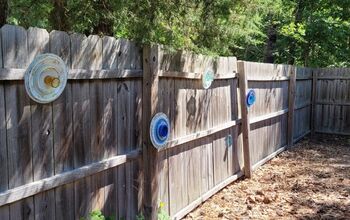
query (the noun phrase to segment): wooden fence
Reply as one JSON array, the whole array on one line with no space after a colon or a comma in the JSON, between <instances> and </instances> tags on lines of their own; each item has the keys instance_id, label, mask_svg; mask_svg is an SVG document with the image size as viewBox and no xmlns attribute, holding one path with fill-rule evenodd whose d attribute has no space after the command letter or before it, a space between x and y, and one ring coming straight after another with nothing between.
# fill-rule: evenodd
<instances>
[{"instance_id":1,"label":"wooden fence","mask_svg":"<svg viewBox=\"0 0 350 220\"><path fill-rule=\"evenodd\" d=\"M148 131L150 117L159 112L164 112L169 116L171 123L171 138L166 149L159 152L153 147L147 146L152 159L148 158L151 164L145 164L145 170L154 171L147 175L149 179L150 191L145 194L147 207L156 207L160 200L166 204L166 210L175 218L180 218L225 185L242 176L241 168L242 146L239 142L240 126L240 119L238 114L237 79L237 62L235 57L222 57L215 59L184 52L171 53L157 46L144 49L144 64L147 64L147 59L154 63L152 69L143 73L154 76L152 82L144 81L150 85L149 94L145 93L152 111L142 115L146 122L143 130ZM207 90L202 88L201 74L208 68L215 70L215 80L212 86ZM228 146L225 141L228 135L233 136L233 144Z\"/></svg>"},{"instance_id":2,"label":"wooden fence","mask_svg":"<svg viewBox=\"0 0 350 220\"><path fill-rule=\"evenodd\" d=\"M27 30L16 26L4 25L0 31L0 173L0 220L29 219L78 219L97 209L101 210L108 216L112 215L119 219L134 219L137 214L143 212L147 218L155 219L159 202L165 203L165 210L175 219L179 219L221 189L244 175L249 177L254 170L309 133L312 128L313 111L320 115L320 101L327 101L318 89L323 85L320 77L327 77L320 74L316 75L313 69L290 66L237 61L235 57L210 57L182 51L172 52L159 45L140 47L129 41L110 37L88 36L31 28ZM69 67L69 80L63 94L53 103L44 105L33 102L25 92L23 78L25 70L37 54L52 53L59 55ZM150 120L159 111L168 115L171 123L171 137L164 149L158 150L152 146L149 135ZM202 73L209 68L215 72L215 80L209 89L203 89L201 82ZM248 108L245 100L248 89L255 89L257 102ZM317 129L326 128L316 124ZM343 83L341 89L348 85Z\"/></svg>"},{"instance_id":3,"label":"wooden fence","mask_svg":"<svg viewBox=\"0 0 350 220\"><path fill-rule=\"evenodd\" d=\"M350 68L325 68L323 69L315 69L313 79L314 91L313 95L314 99L314 117L312 121L315 132L320 133L350 135Z\"/></svg>"},{"instance_id":4,"label":"wooden fence","mask_svg":"<svg viewBox=\"0 0 350 220\"><path fill-rule=\"evenodd\" d=\"M113 215L119 218L133 219L140 209L139 189L140 179L139 170L140 166L142 139L140 135L142 98L142 52L134 43L109 37L89 36L53 31L49 34L46 30L35 28L24 29L20 27L6 25L1 28L0 61L1 72L0 77L0 177L0 220L31 219L80 219L94 209L100 209L108 215ZM50 52L59 55L70 69L69 80L64 92L59 99L50 104L42 105L31 101L25 91L23 79L24 70L37 54Z\"/></svg>"},{"instance_id":5,"label":"wooden fence","mask_svg":"<svg viewBox=\"0 0 350 220\"><path fill-rule=\"evenodd\" d=\"M310 68L304 68L296 67L296 88L294 110L294 125L293 138L295 142L299 140L311 132L311 123L312 101L313 83L312 78L313 70Z\"/></svg>"}]
</instances>

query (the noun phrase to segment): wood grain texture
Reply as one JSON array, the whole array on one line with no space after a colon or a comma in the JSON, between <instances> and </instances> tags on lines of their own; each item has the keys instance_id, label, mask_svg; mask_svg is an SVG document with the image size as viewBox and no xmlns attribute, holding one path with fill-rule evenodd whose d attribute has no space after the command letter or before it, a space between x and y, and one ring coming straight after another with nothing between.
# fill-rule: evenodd
<instances>
[{"instance_id":1,"label":"wood grain texture","mask_svg":"<svg viewBox=\"0 0 350 220\"><path fill-rule=\"evenodd\" d=\"M129 100L130 98L130 82L120 82L118 85L118 116L117 114L118 130L117 132L118 136L118 149L117 151L119 155L127 151L128 146L130 141L130 133L128 129L130 117L127 116L130 110ZM118 213L120 218L124 217L125 218L127 214L127 206L126 177L126 165L118 166L118 201L124 201L118 203Z\"/></svg>"},{"instance_id":2,"label":"wood grain texture","mask_svg":"<svg viewBox=\"0 0 350 220\"><path fill-rule=\"evenodd\" d=\"M319 133L325 132L326 133L333 133L337 134L344 133L344 134L349 133L350 129L350 125L349 98L349 81L342 78L349 76L349 69L345 68L329 68L327 69L319 69L315 70L315 77L317 76L314 81L315 91L313 103L313 115L312 122L314 125L314 131L317 131Z\"/></svg>"},{"instance_id":3,"label":"wood grain texture","mask_svg":"<svg viewBox=\"0 0 350 220\"><path fill-rule=\"evenodd\" d=\"M273 153L286 145L288 137L288 116L285 114L286 110L294 112L294 107L288 104L288 100L292 101L290 104L294 103L295 86L289 87L289 81L277 81L271 80L255 81L248 82L250 88L255 90L257 99L255 104L249 108L249 115L262 120L257 121L252 119L255 123L251 125L249 140L250 148L250 157L252 165L256 168L259 164L259 162ZM262 64L246 62L244 67L249 79L271 77L271 78L283 76L284 77L288 77L291 82L295 82L295 72L292 66L284 65L266 64ZM289 119L291 125L294 119L291 113ZM241 106L245 105L245 96L243 100ZM289 138L292 142L292 137L290 134ZM288 110L290 106L293 110ZM294 73L291 76L290 73Z\"/></svg>"},{"instance_id":4,"label":"wood grain texture","mask_svg":"<svg viewBox=\"0 0 350 220\"><path fill-rule=\"evenodd\" d=\"M283 80L287 80L286 76L287 77L289 77L289 73L292 66L287 65L269 64L264 63L246 62L247 66L246 70L248 74L247 77L248 80L252 79L253 80L257 80L261 79L262 80L267 79L271 81L276 81L280 78L283 78Z\"/></svg>"},{"instance_id":5,"label":"wood grain texture","mask_svg":"<svg viewBox=\"0 0 350 220\"><path fill-rule=\"evenodd\" d=\"M200 149L198 141L188 142L188 150L186 151L187 155L186 161L187 171L187 180L188 178L187 184L188 200L187 205L193 201L200 196L200 180ZM198 90L201 86L200 81L187 80L186 103L186 135L194 133L198 130L200 130L199 115L200 114L199 107L199 102L197 94Z\"/></svg>"},{"instance_id":6,"label":"wood grain texture","mask_svg":"<svg viewBox=\"0 0 350 220\"><path fill-rule=\"evenodd\" d=\"M156 112L158 101L158 82L159 80L157 76L160 65L161 56L160 47L158 46L153 46L149 47L147 46L143 48L143 68L144 72L143 87L143 93L142 98L143 102L143 106L148 106L148 108L143 108L142 114L143 116L143 139L144 143L143 148L144 174L144 214L147 219L156 219L158 207L159 184L158 175L158 153L156 149L152 146L149 135L149 126L151 119Z\"/></svg>"},{"instance_id":7,"label":"wood grain texture","mask_svg":"<svg viewBox=\"0 0 350 220\"><path fill-rule=\"evenodd\" d=\"M120 155L113 157L94 163L69 171L47 178L18 187L8 190L0 194L0 206L12 203L20 200L37 194L44 191L50 190L57 187L79 180L80 181L85 178L108 169L113 168L139 158L141 153L139 149L124 155Z\"/></svg>"},{"instance_id":8,"label":"wood grain texture","mask_svg":"<svg viewBox=\"0 0 350 220\"><path fill-rule=\"evenodd\" d=\"M128 99L128 111L126 117L129 118L126 131L128 132L128 143L125 148L128 152L135 149L137 146L138 136L140 124L138 124L139 120L138 110L138 106L140 103L140 94L136 91L140 91L142 87L141 82L134 80L129 82L129 93L127 97ZM138 170L138 163L137 161L128 163L126 165L126 204L127 208L126 219L134 219L138 213L138 202L137 204L138 190L137 176ZM141 69L142 65L140 53L139 54L140 48L133 42L127 41L126 44L122 45L120 49L127 48L125 56L121 56L122 60L124 64L123 69Z\"/></svg>"},{"instance_id":9,"label":"wood grain texture","mask_svg":"<svg viewBox=\"0 0 350 220\"><path fill-rule=\"evenodd\" d=\"M296 82L295 106L294 111L294 133L293 137L294 141L299 140L306 134L311 130L311 126L312 96L313 92L312 69L310 68L303 68L297 67L296 70L297 77Z\"/></svg>"},{"instance_id":10,"label":"wood grain texture","mask_svg":"<svg viewBox=\"0 0 350 220\"><path fill-rule=\"evenodd\" d=\"M7 150L6 135L6 112L5 99L5 95L4 84L0 82L0 167L2 167L2 169L0 169L0 174L3 178L0 179L0 192L4 191L8 189L8 170L7 165L8 161L7 154L8 148ZM4 67L3 66L2 59L3 61L2 54L2 47L1 34L0 37L0 68Z\"/></svg>"},{"instance_id":11,"label":"wood grain texture","mask_svg":"<svg viewBox=\"0 0 350 220\"><path fill-rule=\"evenodd\" d=\"M117 91L118 87L118 83L113 80L103 83L103 91L104 97L103 101L104 111L102 122L104 135L103 139L104 153L104 158L109 158L114 156L118 154L118 138L117 134L118 130L118 124L117 120L118 110L118 95ZM115 168L104 171L104 175L105 180L104 193L104 200L105 202L102 210L105 216L114 216L117 220L118 216L118 209L117 205L118 201L117 194L118 168ZM120 45L119 40L112 37L103 37L102 42L102 68L109 70L114 70L118 68L118 61L119 57Z\"/></svg>"},{"instance_id":12,"label":"wood grain texture","mask_svg":"<svg viewBox=\"0 0 350 220\"><path fill-rule=\"evenodd\" d=\"M53 136L52 132L53 128L52 111L52 105L51 103L44 105L31 101L31 106L30 106L32 118L32 134L31 132L33 148L33 174L34 182L54 175L54 161L53 156L54 152L53 145ZM49 33L44 29L34 28L30 28L27 30L28 48L28 62L32 62L38 54L49 53ZM54 190L50 190L34 196L35 219L40 219L55 218L55 205Z\"/></svg>"},{"instance_id":13,"label":"wood grain texture","mask_svg":"<svg viewBox=\"0 0 350 220\"><path fill-rule=\"evenodd\" d=\"M251 125L251 130L250 135L251 139L251 149L252 151L251 156L252 164L254 165L260 161L280 148L285 146L287 143L287 115L284 115L274 118Z\"/></svg>"},{"instance_id":14,"label":"wood grain texture","mask_svg":"<svg viewBox=\"0 0 350 220\"><path fill-rule=\"evenodd\" d=\"M252 173L251 166L251 157L250 142L249 138L250 134L250 128L248 110L246 103L246 96L248 88L247 72L246 67L249 65L246 65L244 61L239 61L238 64L239 81L240 95L241 112L242 122L243 152L244 162L244 173L246 177L250 178Z\"/></svg>"},{"instance_id":15,"label":"wood grain texture","mask_svg":"<svg viewBox=\"0 0 350 220\"><path fill-rule=\"evenodd\" d=\"M311 118L311 136L314 136L315 132L315 120L316 108L316 104L317 86L317 71L315 68L312 73L312 101Z\"/></svg>"},{"instance_id":16,"label":"wood grain texture","mask_svg":"<svg viewBox=\"0 0 350 220\"><path fill-rule=\"evenodd\" d=\"M73 133L73 122L72 96L71 83L68 82L65 89L58 99L53 102L53 128L54 150L54 159L55 163L54 170L56 175L74 169L74 156ZM74 219L74 183L70 183L63 186L60 186L55 189L55 206L56 212L55 216L57 220L70 219ZM50 38L49 43L50 53L60 56L69 69L71 67L70 54L70 38L67 33L59 31L52 31L50 34Z\"/></svg>"},{"instance_id":17,"label":"wood grain texture","mask_svg":"<svg viewBox=\"0 0 350 220\"><path fill-rule=\"evenodd\" d=\"M230 93L231 91L230 86L231 86L228 80L216 80L211 87L212 89L213 107L211 111L212 123L212 127L222 125L226 122L231 120L231 100ZM228 130L223 130L213 135L213 143L214 173L214 185L218 184L225 179L229 177L230 161L232 161L232 148L227 146L225 142L225 138L229 135L231 130L227 129ZM229 60L225 57L219 57L216 61L216 72L229 72Z\"/></svg>"},{"instance_id":18,"label":"wood grain texture","mask_svg":"<svg viewBox=\"0 0 350 220\"><path fill-rule=\"evenodd\" d=\"M290 147L292 146L294 142L293 143L294 134L293 136L294 130L294 115L295 103L296 83L296 69L294 68L293 67L290 73L290 79L288 87L289 92L288 93L288 109L290 109L290 111L288 113L288 131L287 129L288 146Z\"/></svg>"},{"instance_id":19,"label":"wood grain texture","mask_svg":"<svg viewBox=\"0 0 350 220\"><path fill-rule=\"evenodd\" d=\"M68 80L81 80L86 79L84 80L109 79L126 79L128 78L133 79L142 78L142 69L115 69L111 70L105 69L94 70L80 69L70 69L68 73ZM0 81L23 80L26 69L12 68L0 68Z\"/></svg>"},{"instance_id":20,"label":"wood grain texture","mask_svg":"<svg viewBox=\"0 0 350 220\"><path fill-rule=\"evenodd\" d=\"M8 149L9 188L14 188L33 181L32 156L31 118L30 105L30 101L25 91L23 83L17 82L12 82L5 85L6 94L5 99L6 106L7 136L7 145L12 147ZM28 64L28 55L27 32L23 28L9 25L4 25L1 29L1 34L3 58L3 66L6 68L26 68ZM10 219L34 219L34 207L33 196L22 201L17 202L10 205Z\"/></svg>"},{"instance_id":21,"label":"wood grain texture","mask_svg":"<svg viewBox=\"0 0 350 220\"><path fill-rule=\"evenodd\" d=\"M281 110L288 109L288 87L289 83L288 81L282 82L276 82L273 81L269 82L248 82L249 88L254 90L256 94L256 103L249 108L249 113L252 118L261 116L280 111Z\"/></svg>"},{"instance_id":22,"label":"wood grain texture","mask_svg":"<svg viewBox=\"0 0 350 220\"><path fill-rule=\"evenodd\" d=\"M6 120L5 91L3 83L0 83L0 167L2 167L1 171L0 169L0 174L2 177L0 180L0 192L6 191L9 187L8 182L9 175L8 174L8 158L7 154L8 150L7 141L7 136L6 131L7 129ZM0 208L0 219L9 220L10 216L9 210L9 206L3 206L1 207ZM2 45L2 34L0 31L0 68L3 68L3 64Z\"/></svg>"},{"instance_id":23,"label":"wood grain texture","mask_svg":"<svg viewBox=\"0 0 350 220\"><path fill-rule=\"evenodd\" d=\"M162 201L165 205L164 209L169 213L170 211L169 200L170 202L169 181L170 177L169 176L169 151L164 151L159 153L158 168L159 166L159 201ZM171 123L173 121L174 113L172 108L171 110L171 106L175 107L174 106L174 80L169 78L170 79L161 79L159 82L159 86L158 93L159 101L157 107L157 112L162 112L168 116ZM174 134L173 126L171 126L170 134L172 139ZM173 123L170 124L173 125Z\"/></svg>"},{"instance_id":24,"label":"wood grain texture","mask_svg":"<svg viewBox=\"0 0 350 220\"><path fill-rule=\"evenodd\" d=\"M82 82L74 82L72 85L73 119L74 146L74 167L77 168L83 166L92 162L92 157L93 147L91 144L91 125L90 121L91 113L91 103L89 95L90 86L89 82L84 81ZM71 56L72 68L92 69L98 69L102 65L101 61L102 53L101 42L97 36L90 36L88 39L85 35L73 34L70 36L71 40ZM92 207L92 197L93 195L91 183L91 177L86 178L75 182L75 218L87 217Z\"/></svg>"}]
</instances>

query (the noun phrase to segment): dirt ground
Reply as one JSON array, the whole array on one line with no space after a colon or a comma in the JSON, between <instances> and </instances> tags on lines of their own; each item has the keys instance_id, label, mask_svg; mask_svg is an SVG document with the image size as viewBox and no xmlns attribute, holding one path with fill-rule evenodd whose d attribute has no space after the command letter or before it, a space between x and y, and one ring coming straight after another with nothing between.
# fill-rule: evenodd
<instances>
[{"instance_id":1,"label":"dirt ground","mask_svg":"<svg viewBox=\"0 0 350 220\"><path fill-rule=\"evenodd\" d=\"M305 219L350 219L350 138L329 136L320 136L314 139L306 139L301 141L291 150L284 152L254 172L252 179L246 179L237 181L222 190L185 217L186 220L193 219Z\"/></svg>"}]
</instances>

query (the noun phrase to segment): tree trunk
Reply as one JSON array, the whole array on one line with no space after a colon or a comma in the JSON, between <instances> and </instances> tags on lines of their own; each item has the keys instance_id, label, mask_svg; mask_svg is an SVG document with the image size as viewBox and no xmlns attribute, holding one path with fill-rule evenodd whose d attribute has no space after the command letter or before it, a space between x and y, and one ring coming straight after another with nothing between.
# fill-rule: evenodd
<instances>
[{"instance_id":1,"label":"tree trunk","mask_svg":"<svg viewBox=\"0 0 350 220\"><path fill-rule=\"evenodd\" d=\"M71 30L68 22L67 15L66 0L53 0L53 5L54 7L52 11L51 12L51 16L50 20L52 28L56 30L67 31Z\"/></svg>"},{"instance_id":2,"label":"tree trunk","mask_svg":"<svg viewBox=\"0 0 350 220\"><path fill-rule=\"evenodd\" d=\"M294 22L297 27L302 21L303 17L303 12L305 7L305 3L304 0L298 0L298 2L294 12L295 16L295 22ZM296 49L297 44L293 38L292 40L289 48L290 56L291 56L288 63L291 65L295 65Z\"/></svg>"},{"instance_id":3,"label":"tree trunk","mask_svg":"<svg viewBox=\"0 0 350 220\"><path fill-rule=\"evenodd\" d=\"M107 0L102 0L94 2L94 7L96 10L101 16L98 21L93 27L93 34L101 34L111 36L113 36L113 23L112 16L108 16L112 13L111 8L110 2Z\"/></svg>"},{"instance_id":4,"label":"tree trunk","mask_svg":"<svg viewBox=\"0 0 350 220\"><path fill-rule=\"evenodd\" d=\"M0 28L5 24L6 24L8 13L8 0L0 0Z\"/></svg>"},{"instance_id":5,"label":"tree trunk","mask_svg":"<svg viewBox=\"0 0 350 220\"><path fill-rule=\"evenodd\" d=\"M274 54L273 54L275 50L277 38L277 33L276 31L277 25L272 23L274 22L272 20L271 18L267 33L268 38L267 40L265 49L264 54L264 62L267 63L274 63Z\"/></svg>"}]
</instances>

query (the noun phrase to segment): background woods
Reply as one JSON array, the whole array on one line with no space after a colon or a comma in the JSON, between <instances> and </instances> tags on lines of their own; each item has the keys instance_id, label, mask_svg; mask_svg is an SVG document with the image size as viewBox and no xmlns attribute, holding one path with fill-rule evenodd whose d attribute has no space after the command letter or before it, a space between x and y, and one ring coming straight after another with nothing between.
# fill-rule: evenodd
<instances>
[{"instance_id":1,"label":"background woods","mask_svg":"<svg viewBox=\"0 0 350 220\"><path fill-rule=\"evenodd\" d=\"M87 34L114 35L115 37L132 39L142 43L152 42L167 45L176 49L188 49L198 53L214 55L236 56L242 60L295 64L313 67L347 66L349 62L347 58L350 54L350 17L349 0L317 0L313 1L299 0L208 0L204 1L192 0L118 0L114 1L102 0L83 0L79 1L67 0L0 0L0 25L7 23L19 25L26 27L33 26L40 27L50 30L74 31Z\"/></svg>"}]
</instances>

